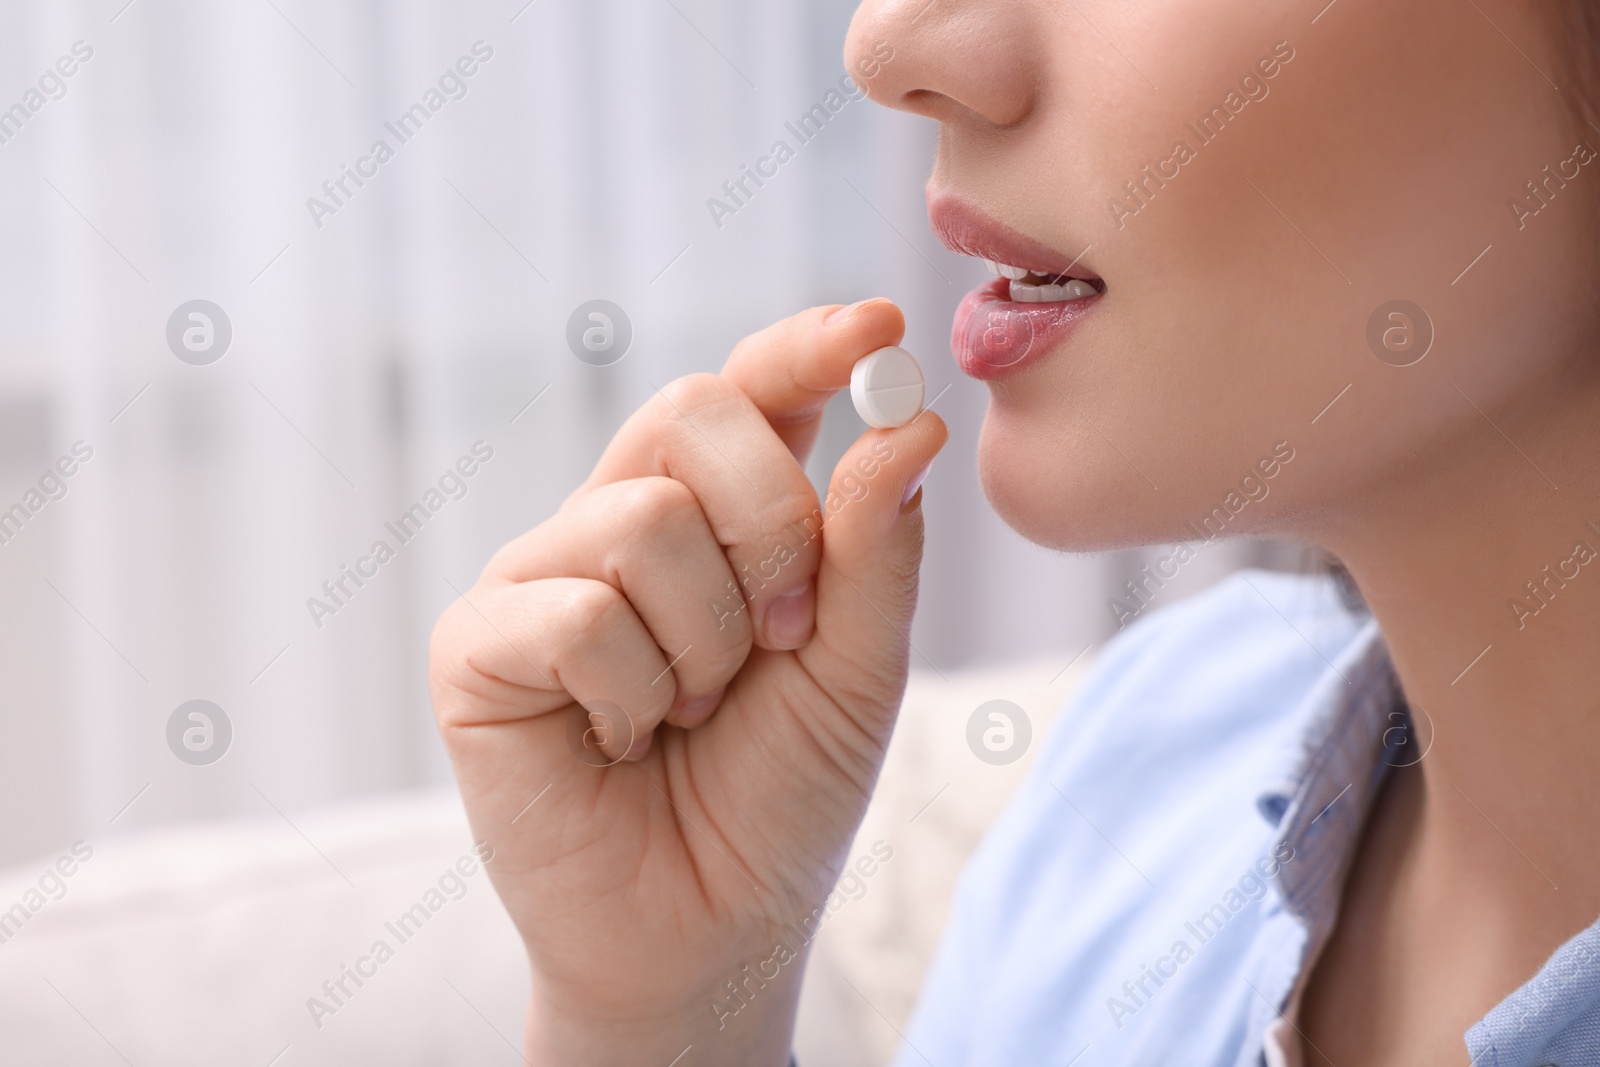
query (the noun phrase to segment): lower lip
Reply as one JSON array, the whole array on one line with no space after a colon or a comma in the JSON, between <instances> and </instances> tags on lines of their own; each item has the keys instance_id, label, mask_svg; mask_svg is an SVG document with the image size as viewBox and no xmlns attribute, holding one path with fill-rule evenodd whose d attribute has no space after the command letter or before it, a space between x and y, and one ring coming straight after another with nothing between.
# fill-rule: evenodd
<instances>
[{"instance_id":1,"label":"lower lip","mask_svg":"<svg viewBox=\"0 0 1600 1067\"><path fill-rule=\"evenodd\" d=\"M951 337L952 350L962 372L977 379L991 380L1013 374L1036 362L1062 342L1102 298L1102 294L1065 302L1025 303L1009 300L1009 280L1000 277L975 289L964 298L955 315Z\"/></svg>"}]
</instances>

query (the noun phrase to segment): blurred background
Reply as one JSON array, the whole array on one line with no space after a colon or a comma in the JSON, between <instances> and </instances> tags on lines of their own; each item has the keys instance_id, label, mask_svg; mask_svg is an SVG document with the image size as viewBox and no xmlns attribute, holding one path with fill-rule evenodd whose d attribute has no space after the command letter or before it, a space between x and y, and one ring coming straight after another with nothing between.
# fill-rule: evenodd
<instances>
[{"instance_id":1,"label":"blurred background","mask_svg":"<svg viewBox=\"0 0 1600 1067\"><path fill-rule=\"evenodd\" d=\"M0 687L7 738L0 750L0 864L54 855L76 838L99 841L196 818L293 818L319 804L450 781L424 688L430 625L499 545L553 513L627 415L675 376L717 368L739 337L808 306L885 294L899 302L952 439L925 484L928 536L913 666L936 673L1034 661L1064 668L1116 630L1108 599L1159 550L1082 559L1041 550L1009 531L984 504L973 461L987 390L957 374L946 343L953 308L982 270L942 249L927 230L922 190L935 147L932 123L850 99L833 111L850 0L465 0L443 3L287 0L10 0L0 10L0 245L0 510L22 505L0 545ZM622 307L634 335L624 359L604 367L576 359L565 338L575 308L598 298ZM227 759L193 767L168 749L168 718L188 700L212 701L232 724ZM1296 563L1288 549L1252 543L1208 548L1160 597L1174 601L1246 563ZM480 441L493 455L403 547L386 530ZM330 614L307 605L382 538L398 553ZM196 299L221 309L210 349L181 359L168 320ZM845 399L830 407L811 472L818 486L862 426ZM707 205L780 139L794 156L730 213ZM790 127L821 103L829 120L803 142ZM48 472L75 447L92 454L58 483Z\"/></svg>"}]
</instances>

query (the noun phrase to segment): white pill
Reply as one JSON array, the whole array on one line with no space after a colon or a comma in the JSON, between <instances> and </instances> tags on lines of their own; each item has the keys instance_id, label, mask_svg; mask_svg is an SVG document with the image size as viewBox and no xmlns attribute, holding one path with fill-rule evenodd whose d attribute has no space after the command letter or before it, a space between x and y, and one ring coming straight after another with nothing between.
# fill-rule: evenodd
<instances>
[{"instance_id":1,"label":"white pill","mask_svg":"<svg viewBox=\"0 0 1600 1067\"><path fill-rule=\"evenodd\" d=\"M884 347L859 360L853 367L851 378L851 394L854 405L861 418L872 427L881 429L896 428L909 422L922 410L924 395L924 379L918 363L910 353L899 347Z\"/></svg>"}]
</instances>

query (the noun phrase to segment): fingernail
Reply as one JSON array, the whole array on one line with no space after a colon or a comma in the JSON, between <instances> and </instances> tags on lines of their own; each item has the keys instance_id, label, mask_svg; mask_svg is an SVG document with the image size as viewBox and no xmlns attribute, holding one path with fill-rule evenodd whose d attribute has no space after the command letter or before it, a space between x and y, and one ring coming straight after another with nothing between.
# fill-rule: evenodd
<instances>
[{"instance_id":1,"label":"fingernail","mask_svg":"<svg viewBox=\"0 0 1600 1067\"><path fill-rule=\"evenodd\" d=\"M823 321L823 325L831 325L848 317L863 305L870 302L870 299L856 302L830 313Z\"/></svg>"},{"instance_id":2,"label":"fingernail","mask_svg":"<svg viewBox=\"0 0 1600 1067\"><path fill-rule=\"evenodd\" d=\"M902 507L908 504L921 486L931 467L931 459L908 483L905 489L902 500Z\"/></svg>"},{"instance_id":3,"label":"fingernail","mask_svg":"<svg viewBox=\"0 0 1600 1067\"><path fill-rule=\"evenodd\" d=\"M807 640L812 623L813 607L812 588L809 582L776 598L769 607L766 614L766 635L769 642L778 649L787 650L798 648Z\"/></svg>"},{"instance_id":4,"label":"fingernail","mask_svg":"<svg viewBox=\"0 0 1600 1067\"><path fill-rule=\"evenodd\" d=\"M635 762L643 758L649 752L653 739L653 731L641 733L633 739L623 759L625 761Z\"/></svg>"},{"instance_id":5,"label":"fingernail","mask_svg":"<svg viewBox=\"0 0 1600 1067\"><path fill-rule=\"evenodd\" d=\"M686 702L679 711L676 717L683 728L689 729L700 725L709 718L711 714L719 704L724 694L724 689Z\"/></svg>"}]
</instances>

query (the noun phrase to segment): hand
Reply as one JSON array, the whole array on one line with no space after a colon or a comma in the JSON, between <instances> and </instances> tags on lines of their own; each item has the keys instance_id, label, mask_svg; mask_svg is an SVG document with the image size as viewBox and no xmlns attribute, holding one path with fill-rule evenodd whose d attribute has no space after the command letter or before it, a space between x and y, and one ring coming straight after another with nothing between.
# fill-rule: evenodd
<instances>
[{"instance_id":1,"label":"hand","mask_svg":"<svg viewBox=\"0 0 1600 1067\"><path fill-rule=\"evenodd\" d=\"M923 533L920 489L904 501L948 436L932 411L895 430L865 432L838 463L822 503L802 470L825 404L864 354L901 341L905 320L893 303L876 299L848 309L815 308L741 341L719 375L695 374L669 384L627 420L587 479L551 518L498 552L471 591L445 611L432 636L430 681L435 710L476 835L494 849L489 872L530 953L534 989L526 1033L533 1064L670 1063L692 1042L694 1064L786 1065L805 952L792 925L812 916L835 884L874 783L904 690ZM748 981L744 966L771 959L780 937L799 952L770 981ZM729 982L743 981L744 1003L737 1015L714 1004L735 1005Z\"/></svg>"}]
</instances>

